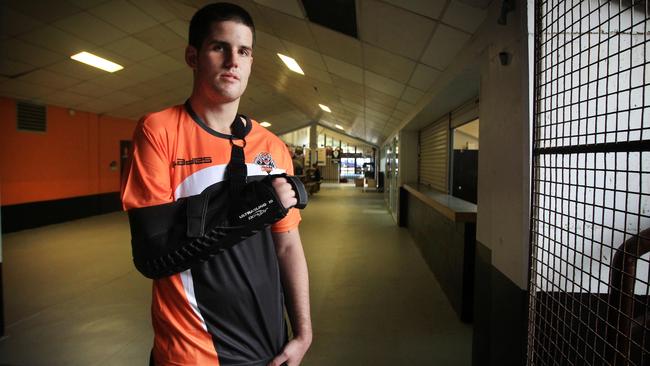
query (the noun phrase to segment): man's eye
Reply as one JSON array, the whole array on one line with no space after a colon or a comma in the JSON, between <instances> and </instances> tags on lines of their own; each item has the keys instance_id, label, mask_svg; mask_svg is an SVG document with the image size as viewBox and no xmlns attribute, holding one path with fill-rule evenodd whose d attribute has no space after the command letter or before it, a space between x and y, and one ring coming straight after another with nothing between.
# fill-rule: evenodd
<instances>
[{"instance_id":1,"label":"man's eye","mask_svg":"<svg viewBox=\"0 0 650 366\"><path fill-rule=\"evenodd\" d=\"M217 45L219 44L213 46L213 50L218 51L222 51L224 49L223 45Z\"/></svg>"},{"instance_id":2,"label":"man's eye","mask_svg":"<svg viewBox=\"0 0 650 366\"><path fill-rule=\"evenodd\" d=\"M239 51L240 55L245 56L249 56L251 55L251 51L247 49L242 49Z\"/></svg>"}]
</instances>

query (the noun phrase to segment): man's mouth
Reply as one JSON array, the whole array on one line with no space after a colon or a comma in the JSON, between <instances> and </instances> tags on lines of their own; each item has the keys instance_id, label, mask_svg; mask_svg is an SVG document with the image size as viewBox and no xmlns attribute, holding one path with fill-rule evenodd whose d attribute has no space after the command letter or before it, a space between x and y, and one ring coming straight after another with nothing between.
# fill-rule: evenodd
<instances>
[{"instance_id":1,"label":"man's mouth","mask_svg":"<svg viewBox=\"0 0 650 366\"><path fill-rule=\"evenodd\" d=\"M236 74L230 73L223 73L222 75L221 73L221 78L223 78L233 80L239 80L239 78Z\"/></svg>"}]
</instances>

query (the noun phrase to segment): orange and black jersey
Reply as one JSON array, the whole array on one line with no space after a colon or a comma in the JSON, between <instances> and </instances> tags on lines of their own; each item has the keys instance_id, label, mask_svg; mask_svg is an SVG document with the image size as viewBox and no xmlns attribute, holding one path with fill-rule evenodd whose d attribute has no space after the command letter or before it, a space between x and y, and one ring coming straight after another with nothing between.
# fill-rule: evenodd
<instances>
[{"instance_id":1,"label":"orange and black jersey","mask_svg":"<svg viewBox=\"0 0 650 366\"><path fill-rule=\"evenodd\" d=\"M215 256L209 260L195 265L188 270L153 282L152 315L154 338L153 357L157 365L265 365L280 352L287 340L283 311L284 301L276 254L271 232L280 232L295 229L301 220L297 209L291 209L288 215L270 228ZM181 105L144 116L134 132L132 160L122 190L123 205L125 210L168 203L180 198L198 194L212 184L226 184L224 174L231 155L230 136L213 131L198 118L193 118L186 108ZM248 175L253 176L280 173L292 174L292 162L286 146L281 140L254 121L246 119L245 155Z\"/></svg>"}]
</instances>

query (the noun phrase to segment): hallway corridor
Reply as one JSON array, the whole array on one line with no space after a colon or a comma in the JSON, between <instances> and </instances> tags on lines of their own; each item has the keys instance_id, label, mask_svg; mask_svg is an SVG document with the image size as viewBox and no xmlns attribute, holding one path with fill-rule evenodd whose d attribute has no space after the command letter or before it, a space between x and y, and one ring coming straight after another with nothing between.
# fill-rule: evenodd
<instances>
[{"instance_id":1,"label":"hallway corridor","mask_svg":"<svg viewBox=\"0 0 650 366\"><path fill-rule=\"evenodd\" d=\"M381 194L362 192L360 188L324 184L303 212L303 221L300 228L310 271L314 342L302 365L471 365L471 327L459 321L411 239L407 230L397 227L387 210ZM145 365L152 339L149 317L150 282L133 269L130 258L128 222L124 213L114 213L66 223L4 235L4 276L7 336L0 341L0 365L64 365L68 366Z\"/></svg>"}]
</instances>

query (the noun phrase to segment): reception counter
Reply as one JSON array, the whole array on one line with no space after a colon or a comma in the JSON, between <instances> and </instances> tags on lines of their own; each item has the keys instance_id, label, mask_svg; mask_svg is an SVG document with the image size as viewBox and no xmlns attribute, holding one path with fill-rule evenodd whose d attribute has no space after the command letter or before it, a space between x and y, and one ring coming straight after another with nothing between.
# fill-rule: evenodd
<instances>
[{"instance_id":1,"label":"reception counter","mask_svg":"<svg viewBox=\"0 0 650 366\"><path fill-rule=\"evenodd\" d=\"M421 185L413 184L405 184L400 189L400 226L407 227L429 267L434 274L454 309L462 321L471 323L473 308L474 267L476 239L476 205L471 203Z\"/></svg>"}]
</instances>

